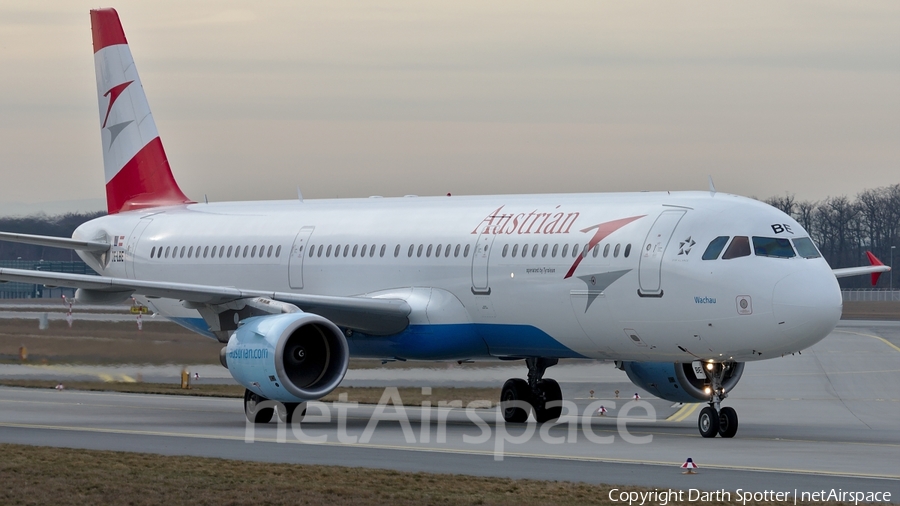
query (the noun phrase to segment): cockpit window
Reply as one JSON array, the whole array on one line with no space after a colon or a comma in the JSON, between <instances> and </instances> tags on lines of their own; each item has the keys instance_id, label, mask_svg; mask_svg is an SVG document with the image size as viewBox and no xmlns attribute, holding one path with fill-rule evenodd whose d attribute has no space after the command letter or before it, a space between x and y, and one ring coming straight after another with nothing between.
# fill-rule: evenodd
<instances>
[{"instance_id":1,"label":"cockpit window","mask_svg":"<svg viewBox=\"0 0 900 506\"><path fill-rule=\"evenodd\" d=\"M804 258L818 258L821 256L813 242L809 237L798 238L792 240L797 251L798 255Z\"/></svg>"},{"instance_id":2,"label":"cockpit window","mask_svg":"<svg viewBox=\"0 0 900 506\"><path fill-rule=\"evenodd\" d=\"M749 238L745 236L736 236L726 250L721 259L731 259L741 257L749 256L751 253Z\"/></svg>"},{"instance_id":3,"label":"cockpit window","mask_svg":"<svg viewBox=\"0 0 900 506\"><path fill-rule=\"evenodd\" d=\"M756 256L761 256L785 258L791 258L796 256L789 240L784 238L775 238L761 237L753 236L753 244Z\"/></svg>"},{"instance_id":4,"label":"cockpit window","mask_svg":"<svg viewBox=\"0 0 900 506\"><path fill-rule=\"evenodd\" d=\"M728 241L729 237L727 236L719 236L712 240L706 250L702 256L702 260L713 260L717 259L719 255L722 251Z\"/></svg>"}]
</instances>

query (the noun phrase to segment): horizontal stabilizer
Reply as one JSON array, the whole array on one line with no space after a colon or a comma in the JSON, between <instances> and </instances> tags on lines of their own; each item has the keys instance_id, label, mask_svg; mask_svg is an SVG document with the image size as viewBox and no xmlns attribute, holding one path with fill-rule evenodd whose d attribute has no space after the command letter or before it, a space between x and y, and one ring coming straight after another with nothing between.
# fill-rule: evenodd
<instances>
[{"instance_id":1,"label":"horizontal stabilizer","mask_svg":"<svg viewBox=\"0 0 900 506\"><path fill-rule=\"evenodd\" d=\"M101 242L86 241L60 237L33 235L0 232L0 240L4 241L27 244L91 252L97 253L106 251L110 248L110 244Z\"/></svg>"}]
</instances>

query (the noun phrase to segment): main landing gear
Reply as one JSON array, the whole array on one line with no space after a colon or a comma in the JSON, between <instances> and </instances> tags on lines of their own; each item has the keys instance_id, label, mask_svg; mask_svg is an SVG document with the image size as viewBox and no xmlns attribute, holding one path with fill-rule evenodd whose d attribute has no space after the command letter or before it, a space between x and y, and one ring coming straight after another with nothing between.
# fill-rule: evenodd
<instances>
[{"instance_id":1,"label":"main landing gear","mask_svg":"<svg viewBox=\"0 0 900 506\"><path fill-rule=\"evenodd\" d=\"M701 436L705 438L712 438L718 435L725 438L733 438L738 428L738 418L735 410L730 407L721 407L720 403L728 396L722 385L723 378L732 365L724 363L707 363L705 372L710 381L708 388L710 396L709 405L701 410L698 420L698 426Z\"/></svg>"},{"instance_id":2,"label":"main landing gear","mask_svg":"<svg viewBox=\"0 0 900 506\"><path fill-rule=\"evenodd\" d=\"M527 381L519 378L508 379L501 390L501 410L505 421L509 423L523 423L528 419L529 413L533 412L537 423L543 423L557 420L562 414L562 394L559 385L555 380L542 378L546 369L558 363L558 359L552 358L527 358L526 363L529 372Z\"/></svg>"},{"instance_id":3,"label":"main landing gear","mask_svg":"<svg viewBox=\"0 0 900 506\"><path fill-rule=\"evenodd\" d=\"M244 407L246 416L248 421L255 424L264 424L269 423L277 412L278 418L284 422L289 424L295 421L300 422L306 414L306 403L284 403L272 401L261 396L245 388L244 401Z\"/></svg>"}]
</instances>

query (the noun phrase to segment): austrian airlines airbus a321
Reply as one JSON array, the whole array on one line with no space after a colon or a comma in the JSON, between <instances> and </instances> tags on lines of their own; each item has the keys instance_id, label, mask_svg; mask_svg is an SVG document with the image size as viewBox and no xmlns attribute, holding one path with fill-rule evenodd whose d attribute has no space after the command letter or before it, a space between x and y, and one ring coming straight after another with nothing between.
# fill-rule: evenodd
<instances>
[{"instance_id":1,"label":"austrian airlines airbus a321","mask_svg":"<svg viewBox=\"0 0 900 506\"><path fill-rule=\"evenodd\" d=\"M829 335L841 315L842 301L836 277L888 271L873 256L873 266L832 270L799 222L762 202L714 191L702 192L418 197L216 203L196 203L184 195L174 179L116 10L91 10L108 215L79 226L72 239L6 234L1 239L73 249L101 276L0 269L0 280L77 287L76 300L85 303L113 303L135 298L161 315L224 344L220 360L245 389L245 413L252 422L269 423L275 411L265 400L278 401L279 413L288 420L300 403L321 398L341 384L350 356L397 360L523 360L528 379L512 378L503 385L501 409L506 422L551 421L561 416L561 387L544 372L563 358L614 360L635 384L666 400L708 403L698 418L703 437L734 437L739 423L735 410L720 404L741 377L745 362L775 358L807 348Z\"/></svg>"}]
</instances>

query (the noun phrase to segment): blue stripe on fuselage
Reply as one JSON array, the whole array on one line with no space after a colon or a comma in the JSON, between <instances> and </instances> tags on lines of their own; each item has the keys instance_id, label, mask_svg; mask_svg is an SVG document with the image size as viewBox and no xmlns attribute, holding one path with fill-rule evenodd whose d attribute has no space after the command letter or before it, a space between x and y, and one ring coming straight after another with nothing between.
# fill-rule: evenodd
<instances>
[{"instance_id":1,"label":"blue stripe on fuselage","mask_svg":"<svg viewBox=\"0 0 900 506\"><path fill-rule=\"evenodd\" d=\"M454 360L470 358L513 357L587 358L570 349L540 329L526 325L494 324L456 324L412 325L402 332L391 336L373 336L354 333L349 340L351 355L355 357L394 358L417 360Z\"/></svg>"}]
</instances>

